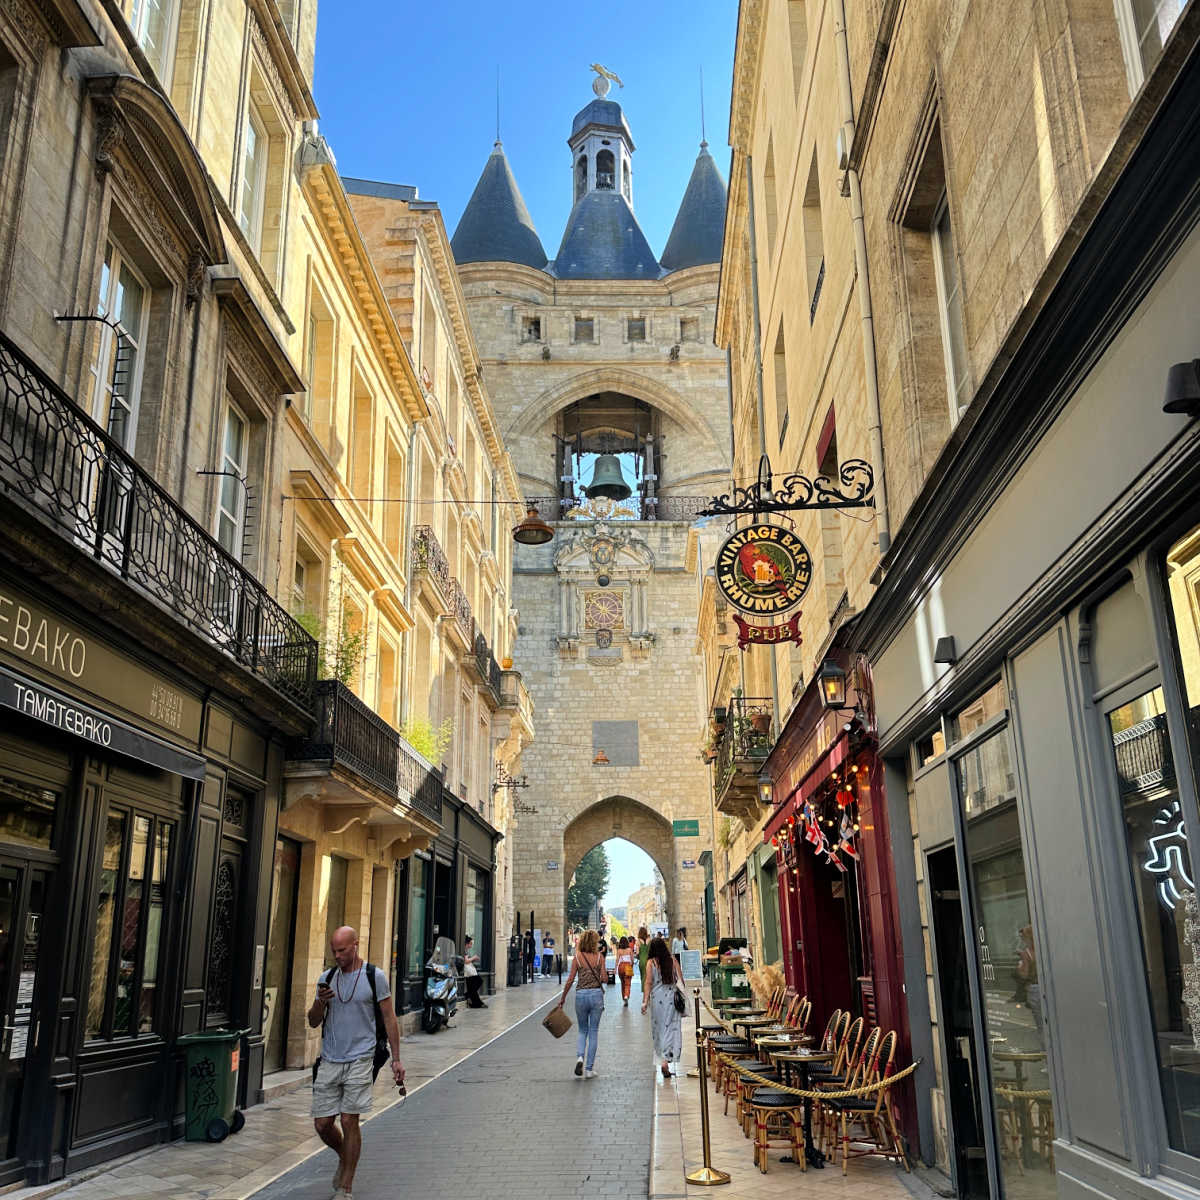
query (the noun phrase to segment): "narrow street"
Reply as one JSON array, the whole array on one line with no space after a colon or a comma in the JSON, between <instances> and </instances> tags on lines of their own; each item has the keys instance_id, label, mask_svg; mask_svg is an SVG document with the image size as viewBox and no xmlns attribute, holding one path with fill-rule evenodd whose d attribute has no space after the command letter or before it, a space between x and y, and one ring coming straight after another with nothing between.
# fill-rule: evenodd
<instances>
[{"instance_id":1,"label":"narrow street","mask_svg":"<svg viewBox=\"0 0 1200 1200\"><path fill-rule=\"evenodd\" d=\"M556 1042L541 1025L546 1006L411 1097L364 1125L364 1151L353 1189L356 1200L409 1195L431 1195L447 1186L482 1200L506 1200L538 1191L556 1197L645 1196L647 1187L654 1080L648 1016L642 1016L636 985L627 1010L621 1004L618 988L609 988L601 1028L595 1080L574 1077L575 1029ZM260 1200L327 1200L335 1161L331 1151L316 1155L254 1195ZM572 993L567 1008L574 1019Z\"/></svg>"}]
</instances>

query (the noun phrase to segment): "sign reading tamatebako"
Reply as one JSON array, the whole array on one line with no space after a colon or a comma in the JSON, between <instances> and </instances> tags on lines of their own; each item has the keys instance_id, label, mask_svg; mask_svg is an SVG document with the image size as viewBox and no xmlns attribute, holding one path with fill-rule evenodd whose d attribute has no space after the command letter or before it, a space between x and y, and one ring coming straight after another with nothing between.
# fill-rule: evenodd
<instances>
[{"instance_id":1,"label":"sign reading tamatebako","mask_svg":"<svg viewBox=\"0 0 1200 1200\"><path fill-rule=\"evenodd\" d=\"M807 547L795 534L782 526L760 522L734 532L720 547L715 561L715 577L718 588L735 608L748 614L769 617L781 614L796 606L807 592L812 577L812 560Z\"/></svg>"}]
</instances>

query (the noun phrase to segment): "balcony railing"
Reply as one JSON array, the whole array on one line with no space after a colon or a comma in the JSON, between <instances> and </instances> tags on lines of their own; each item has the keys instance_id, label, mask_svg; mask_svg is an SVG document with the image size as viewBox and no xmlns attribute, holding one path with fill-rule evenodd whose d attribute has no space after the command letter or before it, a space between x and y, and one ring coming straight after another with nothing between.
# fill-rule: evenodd
<instances>
[{"instance_id":1,"label":"balcony railing","mask_svg":"<svg viewBox=\"0 0 1200 1200\"><path fill-rule=\"evenodd\" d=\"M501 670L484 635L477 631L474 641L474 654L477 668L480 678L486 681L497 702L501 702Z\"/></svg>"},{"instance_id":2,"label":"balcony railing","mask_svg":"<svg viewBox=\"0 0 1200 1200\"><path fill-rule=\"evenodd\" d=\"M473 640L474 628L474 620L471 606L465 592L457 578L451 577L447 590L447 600L450 611L464 637L470 644Z\"/></svg>"},{"instance_id":3,"label":"balcony railing","mask_svg":"<svg viewBox=\"0 0 1200 1200\"><path fill-rule=\"evenodd\" d=\"M242 564L229 554L7 337L0 334L0 487L81 551L144 594L165 606L181 623L306 709L311 705L316 674L317 643Z\"/></svg>"},{"instance_id":4,"label":"balcony railing","mask_svg":"<svg viewBox=\"0 0 1200 1200\"><path fill-rule=\"evenodd\" d=\"M1174 784L1175 775L1164 715L1159 714L1136 724L1114 735L1113 741L1120 791L1124 794L1149 791Z\"/></svg>"},{"instance_id":5,"label":"balcony railing","mask_svg":"<svg viewBox=\"0 0 1200 1200\"><path fill-rule=\"evenodd\" d=\"M718 742L716 764L716 790L718 797L722 795L736 772L752 773L757 777L757 768L751 764L765 760L772 746L771 729L773 706L770 698L746 697L733 697L729 703L725 725Z\"/></svg>"},{"instance_id":6,"label":"balcony railing","mask_svg":"<svg viewBox=\"0 0 1200 1200\"><path fill-rule=\"evenodd\" d=\"M426 569L440 585L444 591L448 589L452 578L448 562L432 528L427 525L417 525L414 530L413 559L414 569Z\"/></svg>"},{"instance_id":7,"label":"balcony railing","mask_svg":"<svg viewBox=\"0 0 1200 1200\"><path fill-rule=\"evenodd\" d=\"M442 779L439 772L416 753L393 727L337 680L321 680L316 685L316 724L312 740L297 747L290 757L301 760L323 762L346 767L393 797L411 793L414 808L440 824Z\"/></svg>"}]
</instances>

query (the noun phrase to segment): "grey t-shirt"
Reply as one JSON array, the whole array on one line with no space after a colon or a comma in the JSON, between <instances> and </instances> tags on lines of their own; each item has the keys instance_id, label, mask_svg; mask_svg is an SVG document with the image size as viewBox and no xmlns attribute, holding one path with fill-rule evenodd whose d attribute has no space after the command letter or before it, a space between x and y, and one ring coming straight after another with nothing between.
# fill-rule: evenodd
<instances>
[{"instance_id":1,"label":"grey t-shirt","mask_svg":"<svg viewBox=\"0 0 1200 1200\"><path fill-rule=\"evenodd\" d=\"M322 1056L325 1061L344 1063L373 1055L376 1043L376 1029L372 996L364 962L362 967L348 973L340 973L335 969L328 983L335 993L328 1007L323 1029ZM391 995L385 972L375 967L376 991L374 999L381 1001ZM318 985L328 972L323 971L318 981Z\"/></svg>"}]
</instances>

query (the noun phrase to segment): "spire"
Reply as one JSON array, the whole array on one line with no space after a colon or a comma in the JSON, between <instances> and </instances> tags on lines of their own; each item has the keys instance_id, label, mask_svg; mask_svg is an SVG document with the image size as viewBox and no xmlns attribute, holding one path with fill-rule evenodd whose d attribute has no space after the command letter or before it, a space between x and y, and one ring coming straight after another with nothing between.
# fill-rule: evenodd
<instances>
[{"instance_id":1,"label":"spire","mask_svg":"<svg viewBox=\"0 0 1200 1200\"><path fill-rule=\"evenodd\" d=\"M519 263L538 269L546 267L546 255L504 153L501 142L497 140L450 242L456 263L499 261Z\"/></svg>"},{"instance_id":2,"label":"spire","mask_svg":"<svg viewBox=\"0 0 1200 1200\"><path fill-rule=\"evenodd\" d=\"M725 182L708 150L706 141L702 141L695 165L661 259L663 271L670 272L704 264L718 263L721 259L727 194Z\"/></svg>"}]
</instances>

